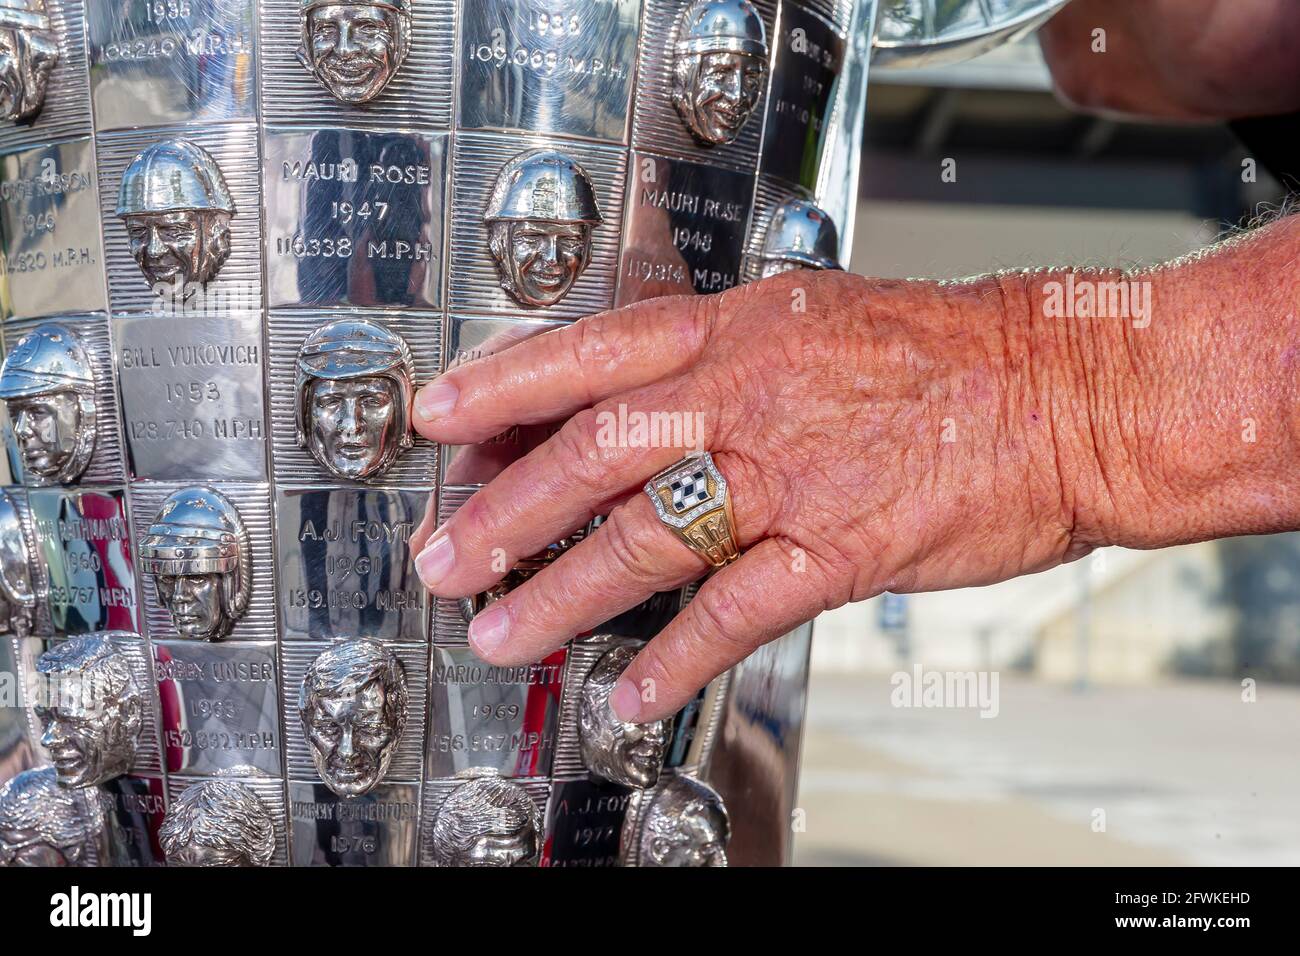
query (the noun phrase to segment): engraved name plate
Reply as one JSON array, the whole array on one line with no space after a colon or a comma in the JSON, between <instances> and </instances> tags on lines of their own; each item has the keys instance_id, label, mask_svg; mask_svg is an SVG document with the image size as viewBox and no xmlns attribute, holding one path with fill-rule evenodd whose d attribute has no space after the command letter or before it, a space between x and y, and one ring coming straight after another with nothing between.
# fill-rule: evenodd
<instances>
[{"instance_id":1,"label":"engraved name plate","mask_svg":"<svg viewBox=\"0 0 1300 956\"><path fill-rule=\"evenodd\" d=\"M618 865L621 831L632 790L618 785L582 779L556 782L553 788L546 823L546 834L541 865L552 867L612 867Z\"/></svg>"},{"instance_id":2,"label":"engraved name plate","mask_svg":"<svg viewBox=\"0 0 1300 956\"><path fill-rule=\"evenodd\" d=\"M423 517L429 495L423 492L375 490L279 490L276 507L279 556L281 614L286 641L364 635L375 640L418 641L425 639L426 593L416 577L408 544L411 532Z\"/></svg>"},{"instance_id":3,"label":"engraved name plate","mask_svg":"<svg viewBox=\"0 0 1300 956\"><path fill-rule=\"evenodd\" d=\"M87 10L87 41L89 46L91 86L97 129L106 130L195 121L214 121L253 117L256 103L255 0L91 0Z\"/></svg>"},{"instance_id":4,"label":"engraved name plate","mask_svg":"<svg viewBox=\"0 0 1300 956\"><path fill-rule=\"evenodd\" d=\"M58 633L77 634L103 630L139 631L138 606L129 530L122 491L79 492L50 488L29 490L28 497L36 546L48 572L48 607L53 627Z\"/></svg>"},{"instance_id":5,"label":"engraved name plate","mask_svg":"<svg viewBox=\"0 0 1300 956\"><path fill-rule=\"evenodd\" d=\"M268 293L270 306L328 304L438 307L441 303L443 206L447 136L369 132L361 130L329 129L296 131L276 130L267 133L265 163Z\"/></svg>"},{"instance_id":6,"label":"engraved name plate","mask_svg":"<svg viewBox=\"0 0 1300 956\"><path fill-rule=\"evenodd\" d=\"M3 269L8 292L3 301L4 317L44 316L65 312L106 310L107 306L92 144L88 138L11 153L0 158L0 233L3 237Z\"/></svg>"},{"instance_id":7,"label":"engraved name plate","mask_svg":"<svg viewBox=\"0 0 1300 956\"><path fill-rule=\"evenodd\" d=\"M740 282L744 242L755 184L752 176L687 162L633 153L628 178L628 233L621 264L616 305L621 305L661 295L722 292Z\"/></svg>"},{"instance_id":8,"label":"engraved name plate","mask_svg":"<svg viewBox=\"0 0 1300 956\"><path fill-rule=\"evenodd\" d=\"M469 647L434 647L430 684L430 738L427 745L427 777L449 777L469 767L488 767L507 777L542 776L549 774L554 750L566 650L559 650L537 663L517 666L495 666L478 659Z\"/></svg>"},{"instance_id":9,"label":"engraved name plate","mask_svg":"<svg viewBox=\"0 0 1300 956\"><path fill-rule=\"evenodd\" d=\"M759 169L808 189L814 189L821 158L834 83L843 61L844 41L825 20L787 2L782 8L778 34L778 45L769 94L765 135Z\"/></svg>"},{"instance_id":10,"label":"engraved name plate","mask_svg":"<svg viewBox=\"0 0 1300 956\"><path fill-rule=\"evenodd\" d=\"M162 717L163 744L168 773L195 774L235 773L242 776L279 775L282 752L276 710L277 671L274 644L266 643L213 644L185 641L154 641L153 649Z\"/></svg>"},{"instance_id":11,"label":"engraved name plate","mask_svg":"<svg viewBox=\"0 0 1300 956\"><path fill-rule=\"evenodd\" d=\"M500 128L575 135L614 142L625 142L630 90L635 67L641 0L467 0L462 12L460 124L463 128Z\"/></svg>"},{"instance_id":12,"label":"engraved name plate","mask_svg":"<svg viewBox=\"0 0 1300 956\"><path fill-rule=\"evenodd\" d=\"M297 866L335 867L340 866L414 866L419 822L419 787L415 784L380 784L364 796L342 799L321 783L292 782L288 783L290 816L292 831L291 864Z\"/></svg>"},{"instance_id":13,"label":"engraved name plate","mask_svg":"<svg viewBox=\"0 0 1300 956\"><path fill-rule=\"evenodd\" d=\"M125 440L133 476L160 480L194 478L261 480L266 476L267 429L264 412L260 321L255 315L242 317L134 318L116 320L114 333Z\"/></svg>"},{"instance_id":14,"label":"engraved name plate","mask_svg":"<svg viewBox=\"0 0 1300 956\"><path fill-rule=\"evenodd\" d=\"M93 794L104 814L104 843L108 859L101 861L100 866L154 866L163 864L163 856L158 845L158 834L165 812L164 784L162 778L152 776L124 775L93 788Z\"/></svg>"}]
</instances>

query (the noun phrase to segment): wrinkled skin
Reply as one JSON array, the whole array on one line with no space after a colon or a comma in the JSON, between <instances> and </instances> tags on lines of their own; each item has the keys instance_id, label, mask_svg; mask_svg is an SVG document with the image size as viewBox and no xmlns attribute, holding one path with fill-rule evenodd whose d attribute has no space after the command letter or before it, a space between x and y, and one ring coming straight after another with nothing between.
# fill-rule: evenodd
<instances>
[{"instance_id":1,"label":"wrinkled skin","mask_svg":"<svg viewBox=\"0 0 1300 956\"><path fill-rule=\"evenodd\" d=\"M506 468L435 532L429 515L413 539L421 579L439 597L455 598L483 591L501 578L493 549L503 549L506 567L612 508L609 521L557 561L476 616L469 635L479 655L497 665L530 662L649 596L702 576L706 564L660 524L640 486L683 455L683 449L601 447L600 414L618 409L705 413L705 444L730 484L742 558L706 581L696 598L631 664L610 697L620 719L643 721L671 715L713 676L819 612L887 590L901 593L981 585L1052 567L1104 544L1148 548L1213 537L1300 528L1300 480L1295 473L1300 402L1293 262L1300 253L1300 218L1281 221L1215 253L1138 277L1151 283L1153 322L1047 317L1045 287L1065 274L1002 275L956 284L886 282L835 272L785 274L710 297L659 299L588 318L451 370L416 396L417 429L430 440L458 444L484 440L519 422L567 420L549 441ZM1267 424L1251 442L1241 436L1246 417ZM1118 273L1079 274L1083 279L1118 281Z\"/></svg>"}]
</instances>

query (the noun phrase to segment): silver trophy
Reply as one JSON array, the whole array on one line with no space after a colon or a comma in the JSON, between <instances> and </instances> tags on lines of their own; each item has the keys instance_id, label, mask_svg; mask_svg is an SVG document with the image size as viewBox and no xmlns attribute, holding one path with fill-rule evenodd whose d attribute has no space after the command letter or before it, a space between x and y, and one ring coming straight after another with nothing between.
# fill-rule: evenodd
<instances>
[{"instance_id":1,"label":"silver trophy","mask_svg":"<svg viewBox=\"0 0 1300 956\"><path fill-rule=\"evenodd\" d=\"M694 591L662 593L525 667L496 667L476 658L465 636L470 619L598 528L600 519L504 572L497 587L461 602L430 599L415 576L409 540L427 513L443 520L504 468L548 438L553 426L520 427L474 447L433 447L411 431L413 391L440 371L596 312L663 294L708 294L791 268L839 268L850 240L868 71L967 55L1035 26L1060 0L199 0L0 0L0 392L9 477L0 492L0 671L19 677L20 700L0 707L0 862L8 864L251 866L713 866L788 862L810 637L806 626L761 650L713 683L671 719L638 726L616 720L607 700L616 677Z\"/></svg>"}]
</instances>

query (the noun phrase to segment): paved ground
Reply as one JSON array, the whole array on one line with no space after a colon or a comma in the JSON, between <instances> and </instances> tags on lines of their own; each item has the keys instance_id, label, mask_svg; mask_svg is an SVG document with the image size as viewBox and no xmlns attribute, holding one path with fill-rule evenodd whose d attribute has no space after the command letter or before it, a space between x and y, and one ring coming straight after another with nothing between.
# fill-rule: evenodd
<instances>
[{"instance_id":1,"label":"paved ground","mask_svg":"<svg viewBox=\"0 0 1300 956\"><path fill-rule=\"evenodd\" d=\"M1000 713L984 720L973 710L909 709L891 707L889 677L814 676L798 804L806 811L807 829L796 840L796 863L811 865L951 864L1138 865L1219 864L1263 865L1300 864L1300 688L1261 685L1256 703L1242 703L1240 686L1231 682L1188 682L1139 687L1096 688L1085 691L1000 676ZM1092 825L1097 810L1105 811L1105 833L1094 832Z\"/></svg>"}]
</instances>

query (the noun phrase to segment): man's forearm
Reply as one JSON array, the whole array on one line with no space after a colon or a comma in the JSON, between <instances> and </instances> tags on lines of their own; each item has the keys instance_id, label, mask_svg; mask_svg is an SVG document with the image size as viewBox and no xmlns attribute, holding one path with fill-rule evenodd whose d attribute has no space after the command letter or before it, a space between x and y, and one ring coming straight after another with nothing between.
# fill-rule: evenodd
<instances>
[{"instance_id":1,"label":"man's forearm","mask_svg":"<svg viewBox=\"0 0 1300 956\"><path fill-rule=\"evenodd\" d=\"M1145 272L1041 272L1019 277L1028 327L1025 349L1042 355L1034 396L1044 408L1050 407L1061 483L1076 523L1076 544L1152 548L1210 538L1300 529L1300 217L1293 216L1201 254Z\"/></svg>"}]
</instances>

